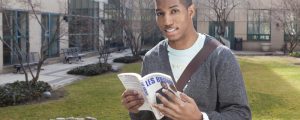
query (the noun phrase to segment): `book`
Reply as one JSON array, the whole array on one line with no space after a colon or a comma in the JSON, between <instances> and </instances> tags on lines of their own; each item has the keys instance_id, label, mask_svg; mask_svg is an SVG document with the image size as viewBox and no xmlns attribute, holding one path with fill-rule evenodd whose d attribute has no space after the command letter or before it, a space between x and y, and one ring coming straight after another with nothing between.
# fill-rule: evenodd
<instances>
[{"instance_id":1,"label":"book","mask_svg":"<svg viewBox=\"0 0 300 120\"><path fill-rule=\"evenodd\" d=\"M163 88L170 91L177 96L179 96L179 94L171 77L168 75L161 73L151 73L142 77L139 74L135 73L120 73L122 74L118 74L118 77L122 83L125 88L126 89L135 90L142 94L145 102L144 103L139 109L140 110L145 110L152 111L157 119L161 119L164 115L155 108L151 106L153 105L151 104L161 104L159 99L157 98L156 97L156 93L160 93L161 94L168 99L167 95L163 94L162 91Z\"/></svg>"}]
</instances>

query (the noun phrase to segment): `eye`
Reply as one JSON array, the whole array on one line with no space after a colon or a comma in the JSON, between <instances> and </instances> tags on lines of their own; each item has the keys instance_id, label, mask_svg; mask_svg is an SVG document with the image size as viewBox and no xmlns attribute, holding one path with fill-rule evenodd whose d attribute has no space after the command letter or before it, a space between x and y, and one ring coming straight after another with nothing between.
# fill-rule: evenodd
<instances>
[{"instance_id":1,"label":"eye","mask_svg":"<svg viewBox=\"0 0 300 120\"><path fill-rule=\"evenodd\" d=\"M164 14L161 12L156 12L156 16L162 16Z\"/></svg>"},{"instance_id":2,"label":"eye","mask_svg":"<svg viewBox=\"0 0 300 120\"><path fill-rule=\"evenodd\" d=\"M174 14L179 12L179 10L177 9L173 9L172 11L171 9L171 14Z\"/></svg>"}]
</instances>

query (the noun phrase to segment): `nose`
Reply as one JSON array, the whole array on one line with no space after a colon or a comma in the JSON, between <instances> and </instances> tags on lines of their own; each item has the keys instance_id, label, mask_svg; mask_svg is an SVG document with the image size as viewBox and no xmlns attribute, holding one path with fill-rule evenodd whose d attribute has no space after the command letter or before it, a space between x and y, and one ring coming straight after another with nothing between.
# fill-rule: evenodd
<instances>
[{"instance_id":1,"label":"nose","mask_svg":"<svg viewBox=\"0 0 300 120\"><path fill-rule=\"evenodd\" d=\"M169 27L173 25L174 23L172 16L168 15L165 15L164 18L164 25L165 27Z\"/></svg>"}]
</instances>

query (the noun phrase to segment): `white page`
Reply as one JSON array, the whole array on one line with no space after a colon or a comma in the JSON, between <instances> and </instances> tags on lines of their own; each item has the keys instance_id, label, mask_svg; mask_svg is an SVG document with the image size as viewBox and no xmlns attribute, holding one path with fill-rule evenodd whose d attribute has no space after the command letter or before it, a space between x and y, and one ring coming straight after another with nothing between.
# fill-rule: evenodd
<instances>
[{"instance_id":1,"label":"white page","mask_svg":"<svg viewBox=\"0 0 300 120\"><path fill-rule=\"evenodd\" d=\"M142 89L141 84L139 80L140 78L141 80L141 76L139 74L133 73L120 73L122 74L118 74L118 76L125 88L126 89L135 90L139 92L141 95L142 93L145 102L144 103L139 109L140 110L149 110L151 111L150 105L149 105Z\"/></svg>"}]
</instances>

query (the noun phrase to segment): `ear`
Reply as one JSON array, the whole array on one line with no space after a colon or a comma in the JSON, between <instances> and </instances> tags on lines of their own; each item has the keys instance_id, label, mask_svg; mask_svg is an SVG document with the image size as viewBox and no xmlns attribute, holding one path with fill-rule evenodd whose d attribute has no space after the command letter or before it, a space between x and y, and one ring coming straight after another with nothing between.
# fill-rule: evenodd
<instances>
[{"instance_id":1,"label":"ear","mask_svg":"<svg viewBox=\"0 0 300 120\"><path fill-rule=\"evenodd\" d=\"M194 17L196 12L195 7L195 5L193 4L189 6L188 9L188 13L191 18L193 18Z\"/></svg>"}]
</instances>

